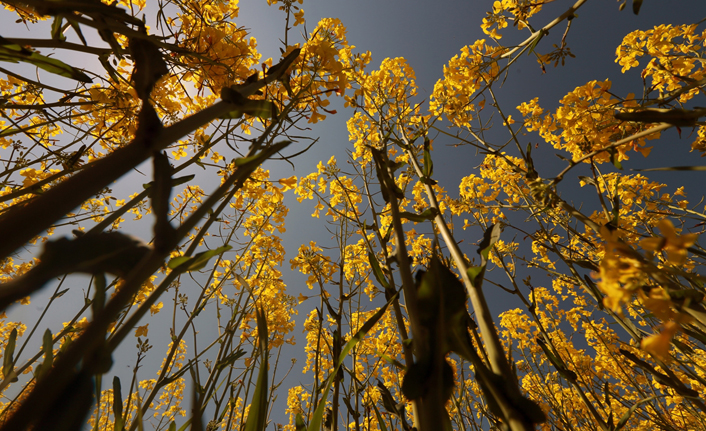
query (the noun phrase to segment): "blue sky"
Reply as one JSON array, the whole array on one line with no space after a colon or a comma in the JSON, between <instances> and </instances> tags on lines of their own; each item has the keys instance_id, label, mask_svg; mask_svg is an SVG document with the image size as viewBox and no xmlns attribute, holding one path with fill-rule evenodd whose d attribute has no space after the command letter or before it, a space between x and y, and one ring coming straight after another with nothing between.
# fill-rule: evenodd
<instances>
[{"instance_id":1,"label":"blue sky","mask_svg":"<svg viewBox=\"0 0 706 431\"><path fill-rule=\"evenodd\" d=\"M371 69L377 69L384 58L404 57L415 71L420 101L427 101L435 82L443 76L443 66L464 47L482 38L487 39L480 28L481 20L492 6L493 1L455 0L430 2L424 1L372 1L311 0L302 4L309 29L322 17L339 17L348 30L348 41L359 50L372 52ZM554 110L563 95L591 80L613 79L613 91L622 96L632 92L641 94L642 82L639 68L622 75L615 59L615 50L627 33L637 29L646 30L660 24L678 24L696 22L706 16L706 8L702 1L645 1L638 17L632 13L630 4L620 13L617 1L589 1L577 13L566 41L576 57L568 59L565 66L556 68L548 66L544 74L532 56L525 56L510 69L507 81L497 92L504 109L516 118L522 118L514 107L537 96L544 109ZM352 112L338 109L338 114L313 128L312 134L322 137L315 149L297 160L295 174L304 175L312 171L319 160L327 161L331 154L343 161L349 144L345 124ZM439 138L434 150L435 178L453 197L457 195L460 178L476 172L481 159L470 147L452 148L453 140ZM676 165L701 164L694 152L689 154L690 144L689 131L683 131L681 140L675 130L669 130L660 141L648 143L655 146L653 156L646 159L636 153L624 166L628 169ZM241 22L251 27L264 57L276 55L280 43L269 35L282 35L280 20L271 18L273 11L262 2L241 2ZM291 198L288 226L304 226L287 232L284 243L289 253L316 234L324 239L331 237L319 222L306 222L312 210L311 205L299 205ZM674 185L686 184L695 202L705 193L697 173L652 172L644 174L652 179ZM533 154L539 170L549 177L565 167L565 162L554 156L554 149L542 143ZM496 314L520 305L512 295L485 285L492 312ZM574 1L560 1L546 7L532 22L535 27L541 27L568 8ZM554 28L536 50L541 53L551 52L553 43L558 44L566 27L565 22ZM482 236L481 229L460 233L457 239L463 239L468 256L476 255L473 244ZM563 194L571 201L579 201L595 199L595 193L573 186ZM503 31L503 44L520 43L529 33L508 28ZM301 275L290 274L287 278L292 294L297 295L303 287ZM587 174L576 168L566 181L576 183L576 176ZM540 142L537 135L527 135L521 143ZM295 369L289 380L307 382ZM506 132L495 134L499 142L505 142ZM298 321L302 320L307 310L301 307ZM537 279L538 284L548 283L548 279Z\"/></svg>"},{"instance_id":2,"label":"blue sky","mask_svg":"<svg viewBox=\"0 0 706 431\"><path fill-rule=\"evenodd\" d=\"M370 50L372 54L370 69L378 68L382 60L388 57L404 57L415 71L419 94L418 101L427 101L435 82L443 76L443 66L464 47L482 38L488 39L480 28L481 20L492 6L492 1L441 1L432 3L421 1L364 1L312 0L302 4L309 29L322 17L339 17L348 30L348 41L360 51ZM548 66L544 74L533 56L526 56L513 65L503 86L496 91L504 110L517 118L522 118L514 107L535 97L546 110L554 110L566 93L591 80L613 79L612 90L623 97L631 92L641 95L642 85L639 67L623 75L615 59L615 50L627 33L636 29L646 30L663 23L678 24L696 21L706 16L706 9L700 1L645 1L638 17L632 13L630 5L620 12L616 1L588 1L577 13L577 18L573 20L567 43L575 57L568 59L565 66L556 68ZM331 154L343 161L349 144L345 123L352 113L348 110L338 108L338 114L313 127L312 134L322 138L314 149L297 160L295 175L307 175L319 160L327 161ZM462 177L476 172L481 159L470 147L453 148L454 140L439 138L435 145L434 158L437 179L453 197L458 195L458 184ZM698 164L698 156L689 152L691 141L688 130L683 131L681 140L675 130L669 130L658 144L652 141L654 156L646 159L636 153L624 164L626 168L642 168L683 164ZM279 41L270 35L282 35L281 19L276 18L278 11L262 2L242 2L240 18L256 37L263 57L278 55ZM555 149L541 143L533 154L539 169L547 178L565 168L565 162L554 156ZM644 174L655 180L673 184L694 184L695 173L653 172ZM549 5L531 22L537 27L543 26L575 2L560 1ZM289 226L307 225L306 219L312 211L311 206L300 206L291 198ZM559 43L566 27L565 22L555 27L536 49L544 54L552 49L552 44ZM297 229L286 236L288 252L309 239L311 231ZM506 44L518 43L528 36L529 32L506 28L501 41ZM479 229L462 236L466 241L475 242L482 234ZM571 188L572 200L580 201L583 189ZM521 143L540 142L539 136L530 133ZM494 135L503 143L507 134L502 130ZM704 189L686 186L700 196ZM503 297L490 299L502 303L509 298L501 293ZM572 178L587 174L577 169ZM287 176L288 165L281 175Z\"/></svg>"}]
</instances>

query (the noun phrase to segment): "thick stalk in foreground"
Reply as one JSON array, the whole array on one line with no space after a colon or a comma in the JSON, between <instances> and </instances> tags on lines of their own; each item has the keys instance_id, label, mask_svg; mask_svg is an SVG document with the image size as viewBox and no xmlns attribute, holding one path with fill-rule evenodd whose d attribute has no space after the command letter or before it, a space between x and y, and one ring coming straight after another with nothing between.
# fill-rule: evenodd
<instances>
[{"instance_id":1,"label":"thick stalk in foreground","mask_svg":"<svg viewBox=\"0 0 706 431\"><path fill-rule=\"evenodd\" d=\"M453 237L440 211L437 199L430 184L424 183L425 189L431 207L437 210L437 214L434 220L442 236L461 275L462 280L470 298L478 325L487 351L491 369L493 373L506 379L506 389L517 399L522 397L517 380L513 378L515 376L504 354L500 340L493 324L493 319L481 288L473 283L468 274L468 265L464 256ZM509 403L501 403L500 407L505 415L511 430L516 431L524 431L533 430L534 426L516 406ZM412 144L403 136L408 156L419 178L424 178L423 172L416 158L410 149Z\"/></svg>"}]
</instances>

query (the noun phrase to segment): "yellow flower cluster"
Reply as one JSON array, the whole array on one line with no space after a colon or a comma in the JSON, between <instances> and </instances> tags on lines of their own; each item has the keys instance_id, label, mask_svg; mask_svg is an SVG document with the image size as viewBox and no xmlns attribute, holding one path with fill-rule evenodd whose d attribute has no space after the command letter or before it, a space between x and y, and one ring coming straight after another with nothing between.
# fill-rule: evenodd
<instances>
[{"instance_id":1,"label":"yellow flower cluster","mask_svg":"<svg viewBox=\"0 0 706 431\"><path fill-rule=\"evenodd\" d=\"M638 30L630 33L626 36L616 51L616 62L622 66L622 72L626 72L632 68L639 66L638 58L646 55L652 58L643 70L642 75L644 79L651 79L651 86L662 95L679 90L695 80L703 79L705 71L703 62L699 58L703 53L706 31L697 32L697 24L687 25L667 25L658 25L651 30L643 31ZM695 87L679 95L678 100L683 103L691 99L700 91Z\"/></svg>"},{"instance_id":2,"label":"yellow flower cluster","mask_svg":"<svg viewBox=\"0 0 706 431\"><path fill-rule=\"evenodd\" d=\"M486 12L486 16L482 21L481 28L485 34L496 40L503 37L497 31L507 27L507 23L508 19L512 19L519 30L521 30L528 26L528 19L537 13L542 9L543 2L538 2L531 0L496 0L493 4L491 12Z\"/></svg>"},{"instance_id":3,"label":"yellow flower cluster","mask_svg":"<svg viewBox=\"0 0 706 431\"><path fill-rule=\"evenodd\" d=\"M555 148L566 151L576 160L592 152L604 149L612 143L639 131L629 123L618 123L613 116L614 109L621 103L625 108L638 106L632 93L622 102L614 98L610 92L611 80L604 81L591 81L567 94L561 101L561 105L553 115L548 113L543 116L544 111L538 104L538 97L517 107L525 119L525 126L528 131L537 131L541 137ZM649 155L651 147L644 147L646 139L656 139L660 135L656 133L645 138L641 138L616 148L615 160L620 161L629 159L627 152L632 149L641 153L645 156ZM611 153L603 150L590 159L597 163L601 163L611 160Z\"/></svg>"},{"instance_id":4,"label":"yellow flower cluster","mask_svg":"<svg viewBox=\"0 0 706 431\"><path fill-rule=\"evenodd\" d=\"M470 127L470 123L477 108L474 102L480 89L494 80L498 75L500 69L498 64L499 56L504 52L506 48L490 46L486 44L485 40L481 39L470 45L463 47L460 54L453 57L444 68L444 78L439 80L435 85L429 103L430 112L436 116L445 116L455 127Z\"/></svg>"}]
</instances>

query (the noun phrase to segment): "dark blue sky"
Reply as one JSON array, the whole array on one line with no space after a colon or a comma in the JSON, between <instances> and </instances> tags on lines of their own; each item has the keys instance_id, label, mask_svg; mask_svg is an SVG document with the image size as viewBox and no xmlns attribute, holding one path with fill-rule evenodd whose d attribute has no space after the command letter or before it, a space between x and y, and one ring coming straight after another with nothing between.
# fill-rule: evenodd
<instances>
[{"instance_id":1,"label":"dark blue sky","mask_svg":"<svg viewBox=\"0 0 706 431\"><path fill-rule=\"evenodd\" d=\"M404 57L415 71L420 100L427 101L435 82L443 76L443 66L466 45L487 37L480 28L481 20L492 7L492 1L454 0L430 2L414 0L373 1L310 0L303 3L309 29L314 27L320 17L339 17L348 30L348 41L362 52L369 50L373 53L369 69L377 69L384 58ZM641 95L642 85L639 68L622 75L615 59L615 50L627 33L637 29L646 30L660 24L677 24L697 22L706 16L706 4L701 0L645 1L638 17L632 13L630 5L620 12L616 1L588 1L577 13L566 42L576 58L569 58L563 67L548 66L544 74L533 56L525 56L513 65L503 86L495 89L505 112L522 119L514 107L537 96L544 110L554 111L564 95L591 80L612 79L614 93L624 96L631 92ZM315 149L297 160L295 174L305 175L314 170L317 162L335 154L340 161L345 159L345 151L350 147L345 122L353 113L349 110L338 109L338 114L313 127L312 134L322 137ZM434 150L435 177L451 196L457 196L460 178L476 172L481 159L471 147L448 148L454 141L438 139ZM652 157L646 159L636 153L624 165L627 169L676 165L705 164L689 151L691 142L690 131L684 129L681 140L674 130L669 130L660 141L649 141L654 147ZM251 28L263 56L278 56L279 41L270 35L282 35L281 20L272 17L273 7L268 8L263 2L241 2L241 23ZM329 241L330 235L319 220L308 220L313 205L298 205L294 199L289 199L290 213L285 245L289 254L314 237ZM704 194L703 177L698 173L653 172L644 175L671 185L663 191L671 192L679 185L686 184L694 203ZM565 167L565 162L554 156L555 149L542 143L532 154L542 176L551 177ZM520 306L515 297L487 284L487 296L494 314ZM575 1L559 1L547 7L531 21L535 28L540 28L567 9ZM565 21L554 28L536 49L541 54L552 50L552 44L559 44L566 26ZM587 200L589 205L595 205L595 193L574 186L566 188L564 197L575 202ZM483 236L480 228L466 232L456 231L470 257L475 255L473 244ZM523 41L530 33L506 27L502 43L509 45ZM291 274L286 276L291 294L307 293L302 276ZM498 143L507 140L507 132L502 127L500 132L487 134ZM566 178L565 183L577 183L576 177L587 173L577 169ZM522 138L521 144L541 142L538 136L531 134ZM318 300L301 309L297 320L302 321L309 307L317 306ZM307 378L294 371L289 380L307 382ZM548 278L533 280L539 285L551 285ZM290 168L285 166L281 176L287 176ZM272 171L277 173L277 164L271 164ZM701 98L696 104L706 104ZM506 239L516 234L508 232Z\"/></svg>"},{"instance_id":2,"label":"dark blue sky","mask_svg":"<svg viewBox=\"0 0 706 431\"><path fill-rule=\"evenodd\" d=\"M492 6L493 1L453 0L432 2L395 0L385 1L364 0L360 1L312 0L302 4L309 30L323 17L339 17L348 30L348 41L361 52L370 50L373 58L368 69L377 69L385 57L404 57L415 71L419 92L418 101L427 101L435 82L443 76L443 66L466 45L487 37L480 28L481 20ZM578 11L566 41L576 58L569 58L563 67L548 66L544 74L533 56L524 56L512 66L503 87L494 87L504 111L519 120L521 116L514 107L537 96L545 111L554 111L564 95L591 80L612 79L612 91L621 96L642 91L641 67L622 75L615 59L615 50L627 33L637 29L646 30L660 24L678 24L696 22L706 16L706 7L702 0L679 0L645 1L638 17L633 14L630 5L620 12L616 1L588 1ZM317 162L336 155L340 162L350 146L345 123L352 114L351 110L339 109L337 114L312 127L312 134L322 138L314 149L297 160L295 174L303 176L313 171ZM444 167L435 171L436 178L451 196L457 196L460 178L476 172L481 159L471 147L446 147L456 142L439 138L435 146L434 165ZM264 57L279 55L279 38L283 36L282 13L262 2L241 2L240 22L259 40L259 49ZM689 153L692 137L689 130L683 130L681 140L675 130L668 130L660 141L648 141L654 148L652 157L646 159L634 152L624 165L626 169L701 163L696 153ZM288 225L310 227L287 232L286 251L292 252L319 230L324 238L330 237L318 220L306 220L312 212L311 205L298 205L294 199L288 199L291 209ZM697 179L698 173L651 172L644 175L670 185L669 192L678 185L686 184L696 202L704 191ZM553 176L567 165L554 155L555 149L541 143L533 155L541 175L546 178ZM530 21L539 29L567 9L575 1L559 1L546 7ZM553 28L536 49L541 54L552 50L552 44L559 44L566 27L565 21ZM530 33L509 27L503 30L503 43L509 45L523 41ZM569 200L580 201L585 190L572 187L567 190ZM499 132L486 135L498 143L507 140L507 131L501 127ZM466 241L475 242L482 233L473 231L461 235ZM577 176L587 174L576 168L564 182L574 184ZM540 142L538 135L530 134L521 139L522 144ZM283 176L291 175L291 167L279 165ZM299 285L290 285L294 295L298 293ZM278 164L274 163L269 168L278 173ZM508 298L494 298L499 302Z\"/></svg>"}]
</instances>

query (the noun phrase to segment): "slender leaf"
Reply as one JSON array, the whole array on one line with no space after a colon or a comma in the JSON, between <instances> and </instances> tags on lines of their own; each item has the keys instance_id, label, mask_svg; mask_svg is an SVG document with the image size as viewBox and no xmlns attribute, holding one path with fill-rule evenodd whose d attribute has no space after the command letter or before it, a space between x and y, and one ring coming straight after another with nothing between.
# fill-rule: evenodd
<instances>
[{"instance_id":1,"label":"slender leaf","mask_svg":"<svg viewBox=\"0 0 706 431\"><path fill-rule=\"evenodd\" d=\"M170 259L167 266L171 269L177 269L184 272L195 271L199 270L205 267L205 266L212 257L220 254L231 249L231 245L227 245L218 248L199 253L192 257L186 256L181 256Z\"/></svg>"},{"instance_id":2,"label":"slender leaf","mask_svg":"<svg viewBox=\"0 0 706 431\"><path fill-rule=\"evenodd\" d=\"M195 174L190 174L192 175L188 175L172 179L171 182L171 186L174 187L190 181L195 178ZM143 188L146 189L150 188L153 185L154 181L145 184L143 184Z\"/></svg>"},{"instance_id":3,"label":"slender leaf","mask_svg":"<svg viewBox=\"0 0 706 431\"><path fill-rule=\"evenodd\" d=\"M377 420L381 431L387 431L387 428L385 423L375 403L371 403L376 415Z\"/></svg>"},{"instance_id":4,"label":"slender leaf","mask_svg":"<svg viewBox=\"0 0 706 431\"><path fill-rule=\"evenodd\" d=\"M226 367L230 365L236 360L240 358L246 354L247 353L243 350L239 350L235 352L234 352L227 356L222 360L217 363L216 362L215 369L221 369Z\"/></svg>"},{"instance_id":5,"label":"slender leaf","mask_svg":"<svg viewBox=\"0 0 706 431\"><path fill-rule=\"evenodd\" d=\"M377 259L372 252L368 252L368 256L371 267L372 267L373 273L376 279L385 289L389 289L389 284L386 279Z\"/></svg>"},{"instance_id":6,"label":"slender leaf","mask_svg":"<svg viewBox=\"0 0 706 431\"><path fill-rule=\"evenodd\" d=\"M630 169L636 171L648 172L649 171L706 171L706 166L674 166L672 167L660 167L656 168L636 169Z\"/></svg>"},{"instance_id":7,"label":"slender leaf","mask_svg":"<svg viewBox=\"0 0 706 431\"><path fill-rule=\"evenodd\" d=\"M477 251L481 256L484 263L487 262L489 255L493 245L498 241L502 230L500 223L497 223L492 225L484 232L484 236L479 246Z\"/></svg>"},{"instance_id":8,"label":"slender leaf","mask_svg":"<svg viewBox=\"0 0 706 431\"><path fill-rule=\"evenodd\" d=\"M77 80L82 82L89 83L93 82L91 78L83 72L59 60L45 56L16 44L13 44L3 37L0 37L0 61L16 63L23 62L28 63L54 74Z\"/></svg>"},{"instance_id":9,"label":"slender leaf","mask_svg":"<svg viewBox=\"0 0 706 431\"><path fill-rule=\"evenodd\" d=\"M51 299L56 299L62 297L67 291L68 293L69 288L62 290L54 294Z\"/></svg>"},{"instance_id":10,"label":"slender leaf","mask_svg":"<svg viewBox=\"0 0 706 431\"><path fill-rule=\"evenodd\" d=\"M268 391L268 332L266 319L263 310L260 309L256 311L257 316L258 336L261 359L259 373L255 390L245 426L245 431L264 431L266 426Z\"/></svg>"},{"instance_id":11,"label":"slender leaf","mask_svg":"<svg viewBox=\"0 0 706 431\"><path fill-rule=\"evenodd\" d=\"M476 286L476 278L483 272L484 266L473 266L475 267L470 267L467 269L467 273L472 284Z\"/></svg>"},{"instance_id":12,"label":"slender leaf","mask_svg":"<svg viewBox=\"0 0 706 431\"><path fill-rule=\"evenodd\" d=\"M432 207L427 209L420 214L416 214L408 212L400 212L400 217L406 219L416 222L422 222L432 220L438 215L438 210Z\"/></svg>"},{"instance_id":13,"label":"slender leaf","mask_svg":"<svg viewBox=\"0 0 706 431\"><path fill-rule=\"evenodd\" d=\"M13 363L14 363L13 357L16 343L17 333L17 329L13 328L11 332L3 354L3 374L6 378L11 375L14 371ZM13 382L19 380L15 377L11 379Z\"/></svg>"},{"instance_id":14,"label":"slender leaf","mask_svg":"<svg viewBox=\"0 0 706 431\"><path fill-rule=\"evenodd\" d=\"M547 32L543 30L541 30L539 34L534 39L531 43L527 53L527 55L529 55L534 52L535 49L538 44L545 35Z\"/></svg>"},{"instance_id":15,"label":"slender leaf","mask_svg":"<svg viewBox=\"0 0 706 431\"><path fill-rule=\"evenodd\" d=\"M431 158L430 149L430 141L426 136L424 140L423 151L423 174L426 178L433 176L433 163Z\"/></svg>"},{"instance_id":16,"label":"slender leaf","mask_svg":"<svg viewBox=\"0 0 706 431\"><path fill-rule=\"evenodd\" d=\"M48 328L43 335L43 345L42 349L44 353L44 360L37 370L37 380L42 379L49 371L53 365L53 339L51 331Z\"/></svg>"},{"instance_id":17,"label":"slender leaf","mask_svg":"<svg viewBox=\"0 0 706 431\"><path fill-rule=\"evenodd\" d=\"M301 52L301 48L295 48L286 56L278 63L269 68L266 73L268 76L273 75L277 77L282 76L291 65L299 56Z\"/></svg>"},{"instance_id":18,"label":"slender leaf","mask_svg":"<svg viewBox=\"0 0 706 431\"><path fill-rule=\"evenodd\" d=\"M3 137L12 135L17 134L22 132L22 129L12 128L7 128L1 131L0 132L0 137Z\"/></svg>"},{"instance_id":19,"label":"slender leaf","mask_svg":"<svg viewBox=\"0 0 706 431\"><path fill-rule=\"evenodd\" d=\"M643 0L633 0L632 4L632 8L635 15L638 15L643 2Z\"/></svg>"},{"instance_id":20,"label":"slender leaf","mask_svg":"<svg viewBox=\"0 0 706 431\"><path fill-rule=\"evenodd\" d=\"M123 405L121 388L121 384L120 380L118 376L114 376L113 381L113 413L115 421L114 424L114 431L120 431L124 428L123 413ZM170 429L171 431L171 424ZM175 423L174 426L175 429Z\"/></svg>"},{"instance_id":21,"label":"slender leaf","mask_svg":"<svg viewBox=\"0 0 706 431\"><path fill-rule=\"evenodd\" d=\"M658 398L658 396L654 396L652 397L646 398L639 401L632 405L624 414L621 418L616 426L614 431L618 431L624 427L627 423L630 417L639 406L644 403L652 400Z\"/></svg>"},{"instance_id":22,"label":"slender leaf","mask_svg":"<svg viewBox=\"0 0 706 431\"><path fill-rule=\"evenodd\" d=\"M61 32L63 22L63 18L60 16L56 16L52 24L51 31L51 35L52 39L61 41L65 41L66 39L65 35Z\"/></svg>"},{"instance_id":23,"label":"slender leaf","mask_svg":"<svg viewBox=\"0 0 706 431\"><path fill-rule=\"evenodd\" d=\"M295 431L302 431L306 430L306 425L300 412L297 414L295 418Z\"/></svg>"}]
</instances>

